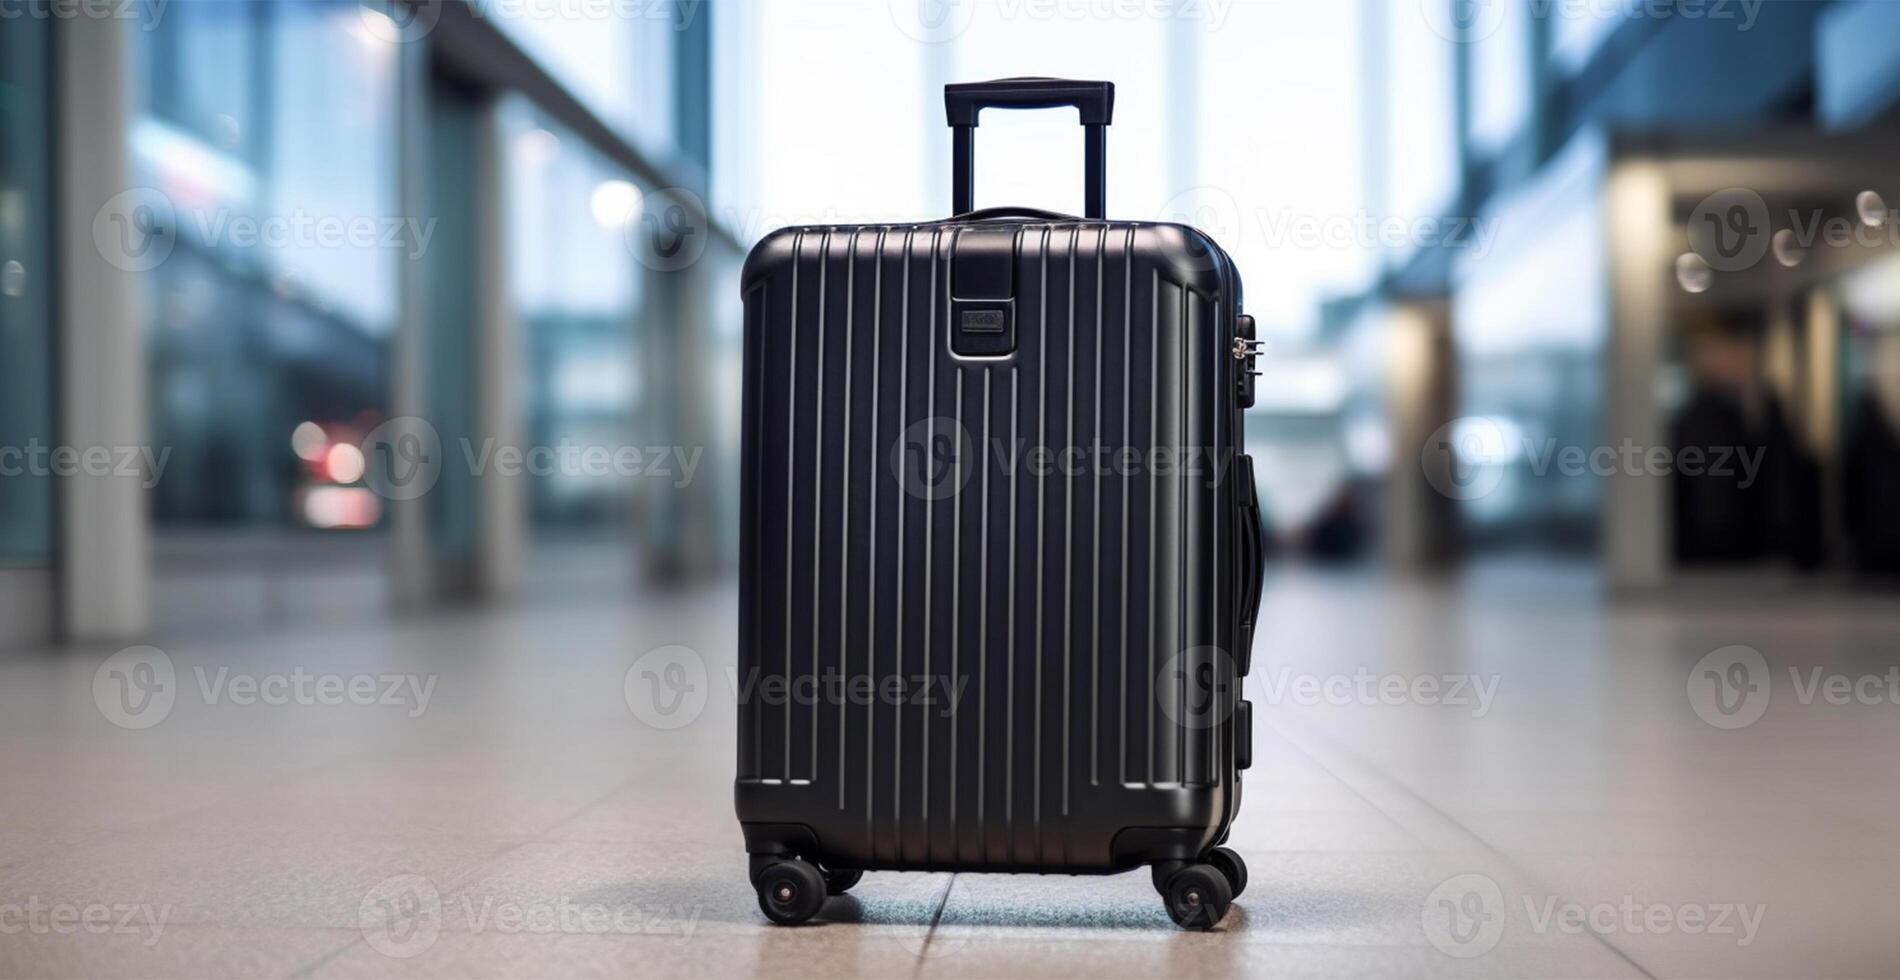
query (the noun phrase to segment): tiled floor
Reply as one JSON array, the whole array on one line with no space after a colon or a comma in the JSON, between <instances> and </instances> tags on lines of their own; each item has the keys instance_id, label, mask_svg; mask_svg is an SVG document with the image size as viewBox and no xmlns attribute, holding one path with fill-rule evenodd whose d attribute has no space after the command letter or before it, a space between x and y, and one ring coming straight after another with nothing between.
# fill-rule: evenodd
<instances>
[{"instance_id":1,"label":"tiled floor","mask_svg":"<svg viewBox=\"0 0 1900 980\"><path fill-rule=\"evenodd\" d=\"M1891 976L1900 973L1900 706L1884 676L1900 660L1900 604L1875 598L1767 597L1603 604L1585 572L1507 568L1435 585L1372 577L1279 572L1269 586L1267 624L1248 694L1258 706L1255 764L1233 843L1250 858L1252 884L1221 930L1199 935L1173 929L1143 874L1098 879L872 874L815 925L791 930L763 924L746 879L731 809L732 710L715 696L694 723L662 731L634 716L622 688L632 663L648 649L675 642L704 653L714 679L730 659L732 595L727 591L625 604L559 604L392 624L341 619L293 634L162 641L163 652L50 652L0 660L0 974L8 976ZM1727 681L1769 682L1765 713L1737 729L1705 722L1691 702L1704 669ZM1703 656L1742 644L1761 652L1768 677ZM1705 695L1701 712L1726 725L1747 720L1757 702L1726 715ZM1846 683L1867 701L1827 704L1825 683ZM173 680L171 705L144 699L154 680Z\"/></svg>"}]
</instances>

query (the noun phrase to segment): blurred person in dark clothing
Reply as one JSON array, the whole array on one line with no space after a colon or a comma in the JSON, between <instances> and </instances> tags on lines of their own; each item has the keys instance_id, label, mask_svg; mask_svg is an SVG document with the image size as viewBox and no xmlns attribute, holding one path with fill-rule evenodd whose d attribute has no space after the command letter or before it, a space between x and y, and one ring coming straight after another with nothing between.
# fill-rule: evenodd
<instances>
[{"instance_id":1,"label":"blurred person in dark clothing","mask_svg":"<svg viewBox=\"0 0 1900 980\"><path fill-rule=\"evenodd\" d=\"M1778 398L1762 383L1757 332L1742 323L1724 320L1691 330L1686 346L1693 387L1691 397L1672 423L1671 439L1680 460L1686 450L1699 451L1703 467L1681 467L1674 478L1675 554L1682 564L1728 564L1782 556L1809 567L1820 560L1818 524L1819 467L1800 444Z\"/></svg>"},{"instance_id":2,"label":"blurred person in dark clothing","mask_svg":"<svg viewBox=\"0 0 1900 980\"><path fill-rule=\"evenodd\" d=\"M1849 545L1857 570L1875 575L1900 575L1900 334L1888 333L1874 338L1874 375L1868 390L1859 398L1850 415L1844 452L1845 505Z\"/></svg>"}]
</instances>

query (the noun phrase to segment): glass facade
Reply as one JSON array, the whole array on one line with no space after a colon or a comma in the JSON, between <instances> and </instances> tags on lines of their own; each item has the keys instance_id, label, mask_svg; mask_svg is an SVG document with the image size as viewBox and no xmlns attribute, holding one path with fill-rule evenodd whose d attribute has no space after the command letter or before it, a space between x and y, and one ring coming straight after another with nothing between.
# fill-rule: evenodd
<instances>
[{"instance_id":1,"label":"glass facade","mask_svg":"<svg viewBox=\"0 0 1900 980\"><path fill-rule=\"evenodd\" d=\"M1529 4L1488 2L1484 0L1450 0L1455 6L1473 8L1468 32L1471 66L1470 107L1468 141L1478 155L1487 155L1501 150L1524 130L1533 111L1532 59L1534 51L1532 10Z\"/></svg>"},{"instance_id":2,"label":"glass facade","mask_svg":"<svg viewBox=\"0 0 1900 980\"><path fill-rule=\"evenodd\" d=\"M49 23L33 18L0 18L0 133L7 134L0 142L0 444L11 456L0 463L0 565L45 566L54 558L56 485L50 475L36 474L25 452L57 444L55 420L56 364L51 313L53 292L51 159Z\"/></svg>"},{"instance_id":3,"label":"glass facade","mask_svg":"<svg viewBox=\"0 0 1900 980\"><path fill-rule=\"evenodd\" d=\"M527 444L580 453L593 446L613 450L647 444L640 437L646 385L640 369L637 324L645 295L644 268L636 262L627 237L638 230L645 188L523 102L511 101L503 110L510 276L520 324L519 382L522 386L522 432ZM646 489L626 465L593 466L560 464L529 482L530 520L543 536L566 529L582 534L632 527Z\"/></svg>"},{"instance_id":4,"label":"glass facade","mask_svg":"<svg viewBox=\"0 0 1900 980\"><path fill-rule=\"evenodd\" d=\"M1478 543L1536 543L1583 548L1593 543L1601 489L1599 477L1566 469L1556 454L1570 447L1593 447L1599 443L1602 408L1602 352L1608 325L1608 244L1602 218L1603 143L1585 137L1552 162L1536 181L1499 199L1480 219L1488 236L1462 262L1452 307L1460 399L1450 441L1466 476L1474 480L1496 481L1496 489L1461 501L1466 523Z\"/></svg>"},{"instance_id":5,"label":"glass facade","mask_svg":"<svg viewBox=\"0 0 1900 980\"><path fill-rule=\"evenodd\" d=\"M1385 213L1406 220L1438 217L1454 204L1459 186L1460 149L1457 129L1455 71L1457 47L1433 28L1421 11L1395 7L1390 11L1385 38L1388 61L1385 69L1384 206ZM1404 261L1417 244L1409 242L1389 254L1393 261Z\"/></svg>"},{"instance_id":6,"label":"glass facade","mask_svg":"<svg viewBox=\"0 0 1900 980\"><path fill-rule=\"evenodd\" d=\"M427 224L397 215L394 123L396 46L372 30L355 4L203 0L172 6L137 33L145 98L132 132L134 176L176 217L175 251L149 274L147 291L151 440L173 452L153 506L158 528L358 528L379 524L381 501L362 487L361 437L383 420L387 403L390 334L397 314L397 262L426 245Z\"/></svg>"},{"instance_id":7,"label":"glass facade","mask_svg":"<svg viewBox=\"0 0 1900 980\"><path fill-rule=\"evenodd\" d=\"M698 17L710 16L709 5L698 0L658 0L629 4L577 4L564 0L474 0L475 15L493 22L590 109L636 144L652 150L670 151L676 135L675 74L678 36Z\"/></svg>"}]
</instances>

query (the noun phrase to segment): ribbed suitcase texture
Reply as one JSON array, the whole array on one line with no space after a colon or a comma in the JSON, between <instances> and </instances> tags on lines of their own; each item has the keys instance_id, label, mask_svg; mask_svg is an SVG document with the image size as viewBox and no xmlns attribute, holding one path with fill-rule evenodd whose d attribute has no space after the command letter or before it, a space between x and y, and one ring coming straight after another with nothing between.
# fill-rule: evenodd
<instances>
[{"instance_id":1,"label":"ribbed suitcase texture","mask_svg":"<svg viewBox=\"0 0 1900 980\"><path fill-rule=\"evenodd\" d=\"M974 216L935 224L791 228L769 235L746 262L737 808L753 854L784 852L843 868L1111 871L1153 861L1191 859L1222 839L1237 805L1247 714L1237 697L1260 560L1250 471L1240 448L1239 278L1221 249L1190 228L1167 224ZM969 282L998 279L998 254L1007 265L1012 352L960 357L957 345L990 343L1002 316L965 309Z\"/></svg>"}]
</instances>

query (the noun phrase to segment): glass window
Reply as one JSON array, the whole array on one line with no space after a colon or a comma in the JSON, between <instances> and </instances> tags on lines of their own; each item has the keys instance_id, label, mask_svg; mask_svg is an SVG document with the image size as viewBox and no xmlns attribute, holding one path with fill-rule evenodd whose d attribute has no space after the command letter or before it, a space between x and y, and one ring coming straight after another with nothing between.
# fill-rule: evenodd
<instances>
[{"instance_id":1,"label":"glass window","mask_svg":"<svg viewBox=\"0 0 1900 980\"><path fill-rule=\"evenodd\" d=\"M1460 404L1452 441L1461 463L1473 470L1501 470L1479 476L1496 488L1460 503L1480 542L1533 541L1575 548L1587 547L1593 539L1601 483L1595 476L1556 465L1554 454L1567 448L1597 445L1602 398L1601 353L1608 326L1608 272L1601 189L1605 154L1600 140L1584 136L1558 156L1534 182L1498 200L1482 217L1478 244L1461 257L1451 309L1459 359Z\"/></svg>"},{"instance_id":2,"label":"glass window","mask_svg":"<svg viewBox=\"0 0 1900 980\"><path fill-rule=\"evenodd\" d=\"M563 452L645 446L637 434L644 393L634 329L644 294L643 270L628 245L628 233L638 227L644 191L624 173L521 101L513 101L503 110L512 286L520 318L525 445ZM631 530L641 500L640 482L629 466L557 466L529 481L528 505L538 542L599 541L601 529Z\"/></svg>"},{"instance_id":3,"label":"glass window","mask_svg":"<svg viewBox=\"0 0 1900 980\"><path fill-rule=\"evenodd\" d=\"M395 214L394 43L371 31L354 4L212 2L175 5L134 35L142 45L145 104L132 133L135 176L175 218L176 240L171 254L146 274L152 441L173 453L154 498L158 528L268 526L341 529L374 526L381 518L380 499L362 485L361 437L382 420L387 391L388 341L396 313L396 265L425 245L427 229Z\"/></svg>"},{"instance_id":4,"label":"glass window","mask_svg":"<svg viewBox=\"0 0 1900 980\"><path fill-rule=\"evenodd\" d=\"M636 3L575 3L570 0L476 0L473 9L512 37L536 61L598 115L635 142L652 147L670 147L674 141L676 40L680 32L697 17L710 15L701 0L648 0Z\"/></svg>"},{"instance_id":5,"label":"glass window","mask_svg":"<svg viewBox=\"0 0 1900 980\"><path fill-rule=\"evenodd\" d=\"M1531 58L1530 11L1524 3L1487 0L1449 0L1457 5L1475 5L1476 11L1471 20L1472 56L1470 139L1474 151L1481 155L1497 152L1518 136L1528 120L1531 109Z\"/></svg>"},{"instance_id":6,"label":"glass window","mask_svg":"<svg viewBox=\"0 0 1900 980\"><path fill-rule=\"evenodd\" d=\"M1594 4L1556 4L1544 15L1553 18L1551 60L1559 69L1569 75L1579 72L1613 32L1627 19L1633 7L1626 3L1598 3Z\"/></svg>"},{"instance_id":7,"label":"glass window","mask_svg":"<svg viewBox=\"0 0 1900 980\"><path fill-rule=\"evenodd\" d=\"M1209 228L1233 256L1251 285L1245 301L1264 332L1297 339L1318 329L1321 303L1328 297L1359 291L1376 275L1379 253L1365 230L1368 177L1362 165L1363 132L1362 9L1360 4L1234 4L1219 27L1200 34L1200 212L1221 217L1222 228ZM1163 80L1150 76L1137 84L1158 91ZM1124 140L1124 152L1144 145Z\"/></svg>"},{"instance_id":8,"label":"glass window","mask_svg":"<svg viewBox=\"0 0 1900 980\"><path fill-rule=\"evenodd\" d=\"M1196 130L1193 106L1168 107L1168 98L1179 87L1168 82L1170 32L1181 29L1204 30L1199 23L1170 21L1144 9L1142 15L1089 17L1037 16L1034 8L1001 1L978 6L968 25L954 41L954 70L942 81L1040 75L1118 81L1113 123L1108 132L1107 205L1112 216L1152 217L1170 195L1171 164L1191 168L1196 148L1183 142ZM1074 109L1039 112L985 112L976 142L975 206L1024 205L1081 215L1084 206L1083 135ZM943 195L948 194L950 140L940 96L921 109L925 124L937 131L930 143L942 157ZM1193 65L1179 65L1182 72L1193 72Z\"/></svg>"},{"instance_id":9,"label":"glass window","mask_svg":"<svg viewBox=\"0 0 1900 980\"><path fill-rule=\"evenodd\" d=\"M901 221L941 217L948 211L949 139L935 134L944 124L941 93L923 72L924 47L901 34L888 16L866 16L863 8L854 4L765 2L750 10L759 31L756 62L751 71L756 129L721 144L729 148L751 143L743 153L754 161L751 199L729 199L717 205L718 215L748 244L777 227L808 222ZM720 56L728 73L734 64L728 53ZM881 79L878 85L862 84L866 77Z\"/></svg>"},{"instance_id":10,"label":"glass window","mask_svg":"<svg viewBox=\"0 0 1900 980\"><path fill-rule=\"evenodd\" d=\"M1459 180L1458 134L1455 114L1454 45L1414 8L1395 6L1388 23L1388 58L1386 70L1386 203L1389 214L1407 220L1438 216L1454 202ZM1402 259L1409 247L1393 257Z\"/></svg>"},{"instance_id":11,"label":"glass window","mask_svg":"<svg viewBox=\"0 0 1900 980\"><path fill-rule=\"evenodd\" d=\"M12 454L33 452L36 445L49 451L56 442L53 379L56 371L51 314L51 217L49 96L50 76L48 22L40 18L11 17L0 19L0 447ZM46 565L54 554L55 483L50 477L29 473L30 460L18 457L1 461L8 469L0 475L0 564Z\"/></svg>"}]
</instances>

